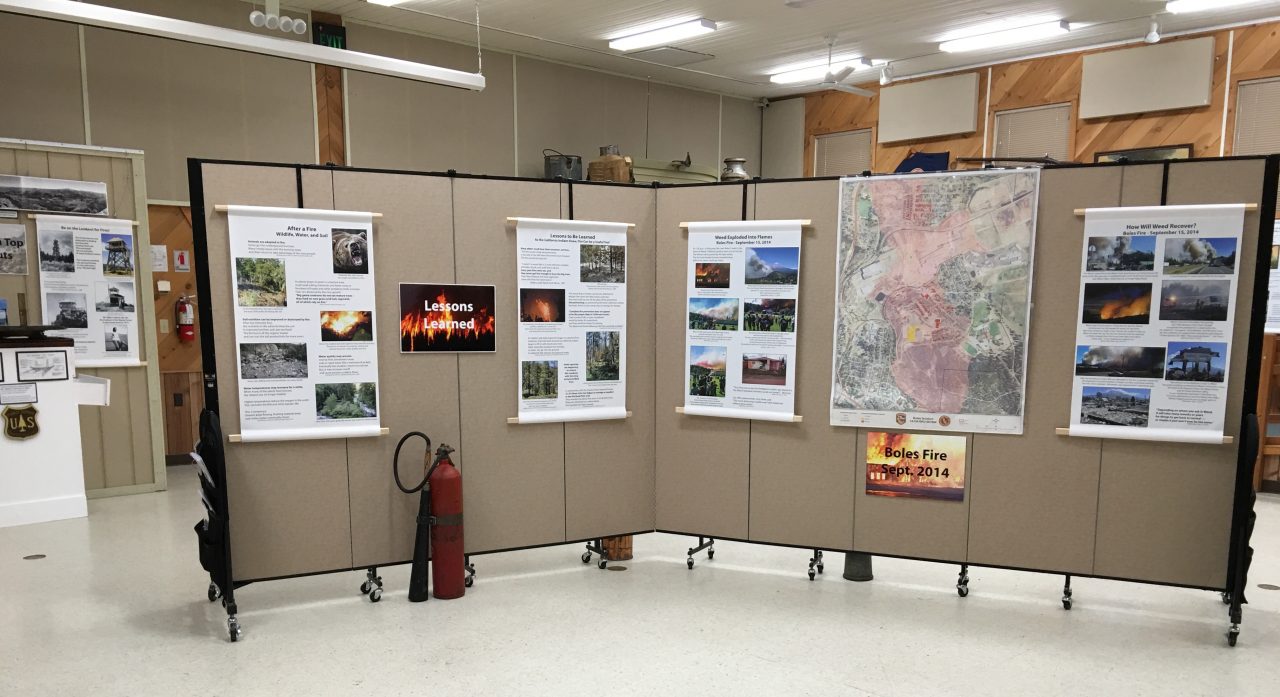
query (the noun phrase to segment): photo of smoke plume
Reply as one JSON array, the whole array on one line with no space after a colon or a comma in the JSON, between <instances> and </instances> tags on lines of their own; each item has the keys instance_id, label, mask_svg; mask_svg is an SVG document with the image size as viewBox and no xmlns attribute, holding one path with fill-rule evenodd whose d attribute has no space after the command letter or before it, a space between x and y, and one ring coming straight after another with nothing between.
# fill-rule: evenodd
<instances>
[{"instance_id":1,"label":"photo of smoke plume","mask_svg":"<svg viewBox=\"0 0 1280 697\"><path fill-rule=\"evenodd\" d=\"M1150 313L1152 286L1146 283L1085 283L1082 322L1089 324L1148 324L1150 320Z\"/></svg>"},{"instance_id":2,"label":"photo of smoke plume","mask_svg":"<svg viewBox=\"0 0 1280 697\"><path fill-rule=\"evenodd\" d=\"M1155 236L1105 236L1088 238L1087 271L1150 271L1154 269L1156 240Z\"/></svg>"},{"instance_id":3,"label":"photo of smoke plume","mask_svg":"<svg viewBox=\"0 0 1280 697\"><path fill-rule=\"evenodd\" d=\"M1163 282L1160 299L1159 319L1169 321L1224 321L1228 318L1230 285L1230 279L1216 279L1212 280L1167 280Z\"/></svg>"},{"instance_id":4,"label":"photo of smoke plume","mask_svg":"<svg viewBox=\"0 0 1280 697\"><path fill-rule=\"evenodd\" d=\"M1237 240L1233 238L1173 238L1165 240L1164 259L1164 273L1172 275L1211 274L1232 274L1235 270Z\"/></svg>"},{"instance_id":5,"label":"photo of smoke plume","mask_svg":"<svg viewBox=\"0 0 1280 697\"><path fill-rule=\"evenodd\" d=\"M1146 427L1149 421L1150 389L1142 388L1118 388L1094 386L1085 386L1082 391L1081 414L1081 423L1119 426Z\"/></svg>"},{"instance_id":6,"label":"photo of smoke plume","mask_svg":"<svg viewBox=\"0 0 1280 697\"><path fill-rule=\"evenodd\" d=\"M1076 350L1075 376L1103 376L1107 377L1160 379L1164 374L1165 347L1094 346L1088 345L1079 345Z\"/></svg>"},{"instance_id":7,"label":"photo of smoke plume","mask_svg":"<svg viewBox=\"0 0 1280 697\"><path fill-rule=\"evenodd\" d=\"M520 321L527 323L552 322L565 322L565 289L542 289L520 288Z\"/></svg>"}]
</instances>

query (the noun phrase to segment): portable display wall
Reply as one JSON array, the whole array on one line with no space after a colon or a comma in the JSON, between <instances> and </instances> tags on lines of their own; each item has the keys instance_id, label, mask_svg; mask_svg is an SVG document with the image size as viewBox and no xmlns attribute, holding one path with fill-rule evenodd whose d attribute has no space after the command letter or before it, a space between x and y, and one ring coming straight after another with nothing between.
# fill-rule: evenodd
<instances>
[{"instance_id":1,"label":"portable display wall","mask_svg":"<svg viewBox=\"0 0 1280 697\"><path fill-rule=\"evenodd\" d=\"M1079 263L1084 221L1077 208L1171 204L1260 203L1246 214L1239 259L1252 261L1269 241L1278 160L1239 158L1155 164L1047 168L1041 174L1023 435L972 435L963 504L865 497L865 431L829 425L838 180L771 181L655 188L333 168L192 160L190 172L199 246L207 246L201 275L209 391L229 434L238 428L226 218L214 206L236 204L367 210L384 214L375 226L383 421L392 435L370 439L227 445L235 579L251 580L403 562L410 557L416 498L398 493L389 472L396 439L412 429L455 446L464 481L467 551L472 554L654 530L766 543L1226 590L1248 489L1239 487L1242 405L1254 403L1245 361L1258 361L1265 280L1251 262L1241 263L1229 373L1227 426L1233 445L1196 445L1072 438L1055 433L1069 423ZM673 408L682 404L687 239L681 221L798 218L813 221L803 232L796 411L803 423L768 423L681 415ZM504 219L511 216L607 220L634 223L628 258L628 420L509 426L516 409L515 240ZM399 354L397 283L413 281L496 284L499 351L494 354Z\"/></svg>"}]
</instances>

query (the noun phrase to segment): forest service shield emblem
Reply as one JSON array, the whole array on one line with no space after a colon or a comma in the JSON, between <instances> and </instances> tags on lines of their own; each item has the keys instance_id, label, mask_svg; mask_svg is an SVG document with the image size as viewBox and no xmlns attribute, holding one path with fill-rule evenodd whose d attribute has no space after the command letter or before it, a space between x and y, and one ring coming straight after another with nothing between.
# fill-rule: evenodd
<instances>
[{"instance_id":1,"label":"forest service shield emblem","mask_svg":"<svg viewBox=\"0 0 1280 697\"><path fill-rule=\"evenodd\" d=\"M39 428L37 420L37 409L32 405L28 404L20 407L6 406L3 411L4 427L5 436L11 439L20 440L30 439L39 433Z\"/></svg>"}]
</instances>

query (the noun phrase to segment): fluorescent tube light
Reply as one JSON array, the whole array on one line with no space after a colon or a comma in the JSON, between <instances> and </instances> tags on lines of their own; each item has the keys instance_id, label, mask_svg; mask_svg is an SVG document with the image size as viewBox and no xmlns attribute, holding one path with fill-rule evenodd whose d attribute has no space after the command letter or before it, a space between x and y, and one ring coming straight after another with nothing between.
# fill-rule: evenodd
<instances>
[{"instance_id":1,"label":"fluorescent tube light","mask_svg":"<svg viewBox=\"0 0 1280 697\"><path fill-rule=\"evenodd\" d=\"M717 29L716 23L704 18L700 18L664 27L641 32L612 40L608 43L610 48L618 51L629 52L645 48L664 45L712 32Z\"/></svg>"},{"instance_id":2,"label":"fluorescent tube light","mask_svg":"<svg viewBox=\"0 0 1280 697\"><path fill-rule=\"evenodd\" d=\"M942 52L964 52L1027 43L1068 33L1070 27L1067 21L1055 21L1045 23L1003 30L990 33L959 38L942 42L938 47Z\"/></svg>"},{"instance_id":3,"label":"fluorescent tube light","mask_svg":"<svg viewBox=\"0 0 1280 697\"><path fill-rule=\"evenodd\" d=\"M366 0L367 3L385 6L392 6L405 3L410 0Z\"/></svg>"},{"instance_id":4,"label":"fluorescent tube light","mask_svg":"<svg viewBox=\"0 0 1280 697\"><path fill-rule=\"evenodd\" d=\"M1165 12L1177 14L1223 9L1242 5L1258 3L1258 0L1172 0L1165 5Z\"/></svg>"},{"instance_id":5,"label":"fluorescent tube light","mask_svg":"<svg viewBox=\"0 0 1280 697\"><path fill-rule=\"evenodd\" d=\"M770 82L776 84L816 83L822 81L828 72L836 73L847 67L853 68L855 72L884 65L886 61L876 60L854 56L840 58L832 61L829 66L826 62L806 64L802 67L789 67L769 75Z\"/></svg>"},{"instance_id":6,"label":"fluorescent tube light","mask_svg":"<svg viewBox=\"0 0 1280 697\"><path fill-rule=\"evenodd\" d=\"M66 0L0 0L0 11L122 31L312 63L328 65L363 72L480 91L486 86L484 75L397 59L316 45L306 42L273 37L181 20Z\"/></svg>"}]
</instances>

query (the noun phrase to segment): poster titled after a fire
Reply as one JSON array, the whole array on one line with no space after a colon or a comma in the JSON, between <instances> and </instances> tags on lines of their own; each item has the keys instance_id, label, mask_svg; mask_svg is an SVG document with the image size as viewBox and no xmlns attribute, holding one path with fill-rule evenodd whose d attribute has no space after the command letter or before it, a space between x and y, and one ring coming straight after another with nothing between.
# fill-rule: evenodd
<instances>
[{"instance_id":1,"label":"poster titled after a fire","mask_svg":"<svg viewBox=\"0 0 1280 697\"><path fill-rule=\"evenodd\" d=\"M258 441L377 436L380 432L372 213L323 210L229 206L228 219L239 383L241 440Z\"/></svg>"},{"instance_id":2,"label":"poster titled after a fire","mask_svg":"<svg viewBox=\"0 0 1280 697\"><path fill-rule=\"evenodd\" d=\"M627 224L603 222L521 218L516 220L518 281L519 344L518 422L537 423L626 418Z\"/></svg>"},{"instance_id":3,"label":"poster titled after a fire","mask_svg":"<svg viewBox=\"0 0 1280 697\"><path fill-rule=\"evenodd\" d=\"M1075 352L1071 436L1209 443L1220 443L1224 432L1228 372L1233 332L1244 205L1131 207L1086 210L1079 313Z\"/></svg>"}]
</instances>

